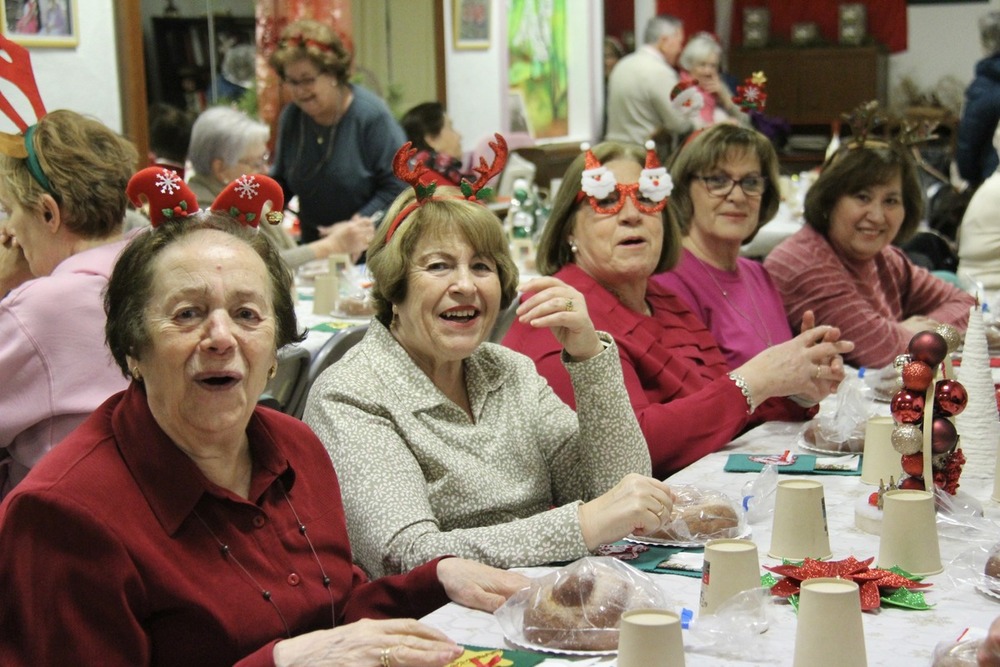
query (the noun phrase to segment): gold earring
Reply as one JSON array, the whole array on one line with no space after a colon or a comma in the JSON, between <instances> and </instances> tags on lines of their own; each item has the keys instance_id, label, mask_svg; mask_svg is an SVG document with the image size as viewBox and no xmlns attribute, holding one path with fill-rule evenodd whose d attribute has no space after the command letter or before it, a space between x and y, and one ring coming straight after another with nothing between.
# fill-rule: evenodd
<instances>
[{"instance_id":1,"label":"gold earring","mask_svg":"<svg viewBox=\"0 0 1000 667\"><path fill-rule=\"evenodd\" d=\"M268 379L272 379L276 376L278 365L276 361L270 368L268 374Z\"/></svg>"},{"instance_id":2,"label":"gold earring","mask_svg":"<svg viewBox=\"0 0 1000 667\"><path fill-rule=\"evenodd\" d=\"M131 367L130 372L132 377L135 381L140 382L142 381L142 375L140 370L138 366L136 366L132 368Z\"/></svg>"}]
</instances>

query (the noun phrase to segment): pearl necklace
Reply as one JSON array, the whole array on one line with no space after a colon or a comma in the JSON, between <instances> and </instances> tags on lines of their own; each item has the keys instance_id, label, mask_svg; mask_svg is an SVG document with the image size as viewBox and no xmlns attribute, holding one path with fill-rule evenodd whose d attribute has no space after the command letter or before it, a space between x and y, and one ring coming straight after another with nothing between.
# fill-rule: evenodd
<instances>
[{"instance_id":1,"label":"pearl necklace","mask_svg":"<svg viewBox=\"0 0 1000 667\"><path fill-rule=\"evenodd\" d=\"M220 553L224 559L229 560L252 586L257 589L263 600L272 606L280 620L287 637L291 638L291 632L284 615L273 599L271 592L263 587L246 567L239 560L233 553L228 545L221 540L196 509L192 512L218 545ZM333 594L330 588L331 579L327 575L314 546L308 535L306 527L300 519L288 496L283 483L279 478L277 482L285 500L291 510L297 524L299 533L305 538L311 553L319 569L322 583L330 598L331 618L331 628L335 627L335 607Z\"/></svg>"},{"instance_id":2,"label":"pearl necklace","mask_svg":"<svg viewBox=\"0 0 1000 667\"><path fill-rule=\"evenodd\" d=\"M743 319L749 324L752 331L757 337L770 348L773 344L767 325L763 317L753 296L753 291L747 288L747 294L749 298L758 322L754 322L731 298L727 290L723 288L709 268L706 262L692 252L691 256L695 259L718 289L730 307ZM758 330L758 323L760 327Z\"/></svg>"}]
</instances>

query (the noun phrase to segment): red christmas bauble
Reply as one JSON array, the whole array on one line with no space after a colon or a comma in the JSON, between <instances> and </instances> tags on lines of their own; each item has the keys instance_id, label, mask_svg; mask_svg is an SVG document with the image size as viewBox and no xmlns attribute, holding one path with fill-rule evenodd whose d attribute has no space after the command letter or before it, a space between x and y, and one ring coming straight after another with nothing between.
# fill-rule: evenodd
<instances>
[{"instance_id":1,"label":"red christmas bauble","mask_svg":"<svg viewBox=\"0 0 1000 667\"><path fill-rule=\"evenodd\" d=\"M934 371L930 366L921 361L912 361L904 366L901 370L903 386L907 389L920 392L926 391L934 377Z\"/></svg>"},{"instance_id":2,"label":"red christmas bauble","mask_svg":"<svg viewBox=\"0 0 1000 667\"><path fill-rule=\"evenodd\" d=\"M923 453L916 453L909 455L905 455L901 457L901 462L903 471L912 477L920 478L923 473Z\"/></svg>"},{"instance_id":3,"label":"red christmas bauble","mask_svg":"<svg viewBox=\"0 0 1000 667\"><path fill-rule=\"evenodd\" d=\"M958 439L957 431L954 425L949 419L938 417L933 420L931 442L932 450L934 454L943 454L951 451L957 443Z\"/></svg>"},{"instance_id":4,"label":"red christmas bauble","mask_svg":"<svg viewBox=\"0 0 1000 667\"><path fill-rule=\"evenodd\" d=\"M948 344L944 337L933 331L922 331L913 336L908 345L908 351L913 359L921 361L935 369L943 361L948 351Z\"/></svg>"},{"instance_id":5,"label":"red christmas bauble","mask_svg":"<svg viewBox=\"0 0 1000 667\"><path fill-rule=\"evenodd\" d=\"M922 479L914 477L908 477L900 480L898 487L905 490L925 490L925 486Z\"/></svg>"},{"instance_id":6,"label":"red christmas bauble","mask_svg":"<svg viewBox=\"0 0 1000 667\"><path fill-rule=\"evenodd\" d=\"M948 416L955 416L961 413L966 407L968 400L968 395L966 390L962 384L956 380L946 379L937 382L935 388L935 403L934 408L936 413L942 413Z\"/></svg>"},{"instance_id":7,"label":"red christmas bauble","mask_svg":"<svg viewBox=\"0 0 1000 667\"><path fill-rule=\"evenodd\" d=\"M907 424L914 424L918 423L922 420L925 402L923 393L918 392L914 392L904 388L896 393L891 400L890 407L891 414L897 422Z\"/></svg>"}]
</instances>

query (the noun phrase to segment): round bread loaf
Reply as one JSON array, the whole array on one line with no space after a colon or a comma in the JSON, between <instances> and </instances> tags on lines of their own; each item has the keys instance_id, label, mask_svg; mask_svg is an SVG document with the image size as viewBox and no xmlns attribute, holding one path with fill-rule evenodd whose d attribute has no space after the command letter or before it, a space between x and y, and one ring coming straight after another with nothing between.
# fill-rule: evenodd
<instances>
[{"instance_id":1,"label":"round bread loaf","mask_svg":"<svg viewBox=\"0 0 1000 667\"><path fill-rule=\"evenodd\" d=\"M1000 593L1000 552L995 552L987 559L984 570L987 577L987 584L992 591Z\"/></svg>"},{"instance_id":2,"label":"round bread loaf","mask_svg":"<svg viewBox=\"0 0 1000 667\"><path fill-rule=\"evenodd\" d=\"M715 501L699 503L685 506L674 506L670 519L660 530L652 533L651 537L682 542L735 537L734 531L739 524L738 516L729 504Z\"/></svg>"},{"instance_id":3,"label":"round bread loaf","mask_svg":"<svg viewBox=\"0 0 1000 667\"><path fill-rule=\"evenodd\" d=\"M571 573L557 583L542 588L535 597L535 603L525 609L523 617L524 634L528 641L543 647L569 650L610 651L617 649L619 633L618 628L622 613L626 610L630 595L629 583L611 574L601 576L591 572Z\"/></svg>"}]
</instances>

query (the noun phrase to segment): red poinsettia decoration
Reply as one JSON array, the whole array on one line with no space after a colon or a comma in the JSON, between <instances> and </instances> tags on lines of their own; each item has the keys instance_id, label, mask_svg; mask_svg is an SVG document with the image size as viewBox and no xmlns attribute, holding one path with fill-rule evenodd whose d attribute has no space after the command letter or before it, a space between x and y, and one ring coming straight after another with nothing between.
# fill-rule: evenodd
<instances>
[{"instance_id":1,"label":"red poinsettia decoration","mask_svg":"<svg viewBox=\"0 0 1000 667\"><path fill-rule=\"evenodd\" d=\"M919 583L891 571L877 568L869 568L875 557L860 561L851 556L841 561L820 561L806 558L801 565L787 564L764 568L785 577L772 586L771 593L779 597L786 598L799 593L802 581L813 578L834 577L851 580L859 584L862 610L871 610L881 607L881 588L895 589L902 588L910 589L927 588L930 584Z\"/></svg>"}]
</instances>

